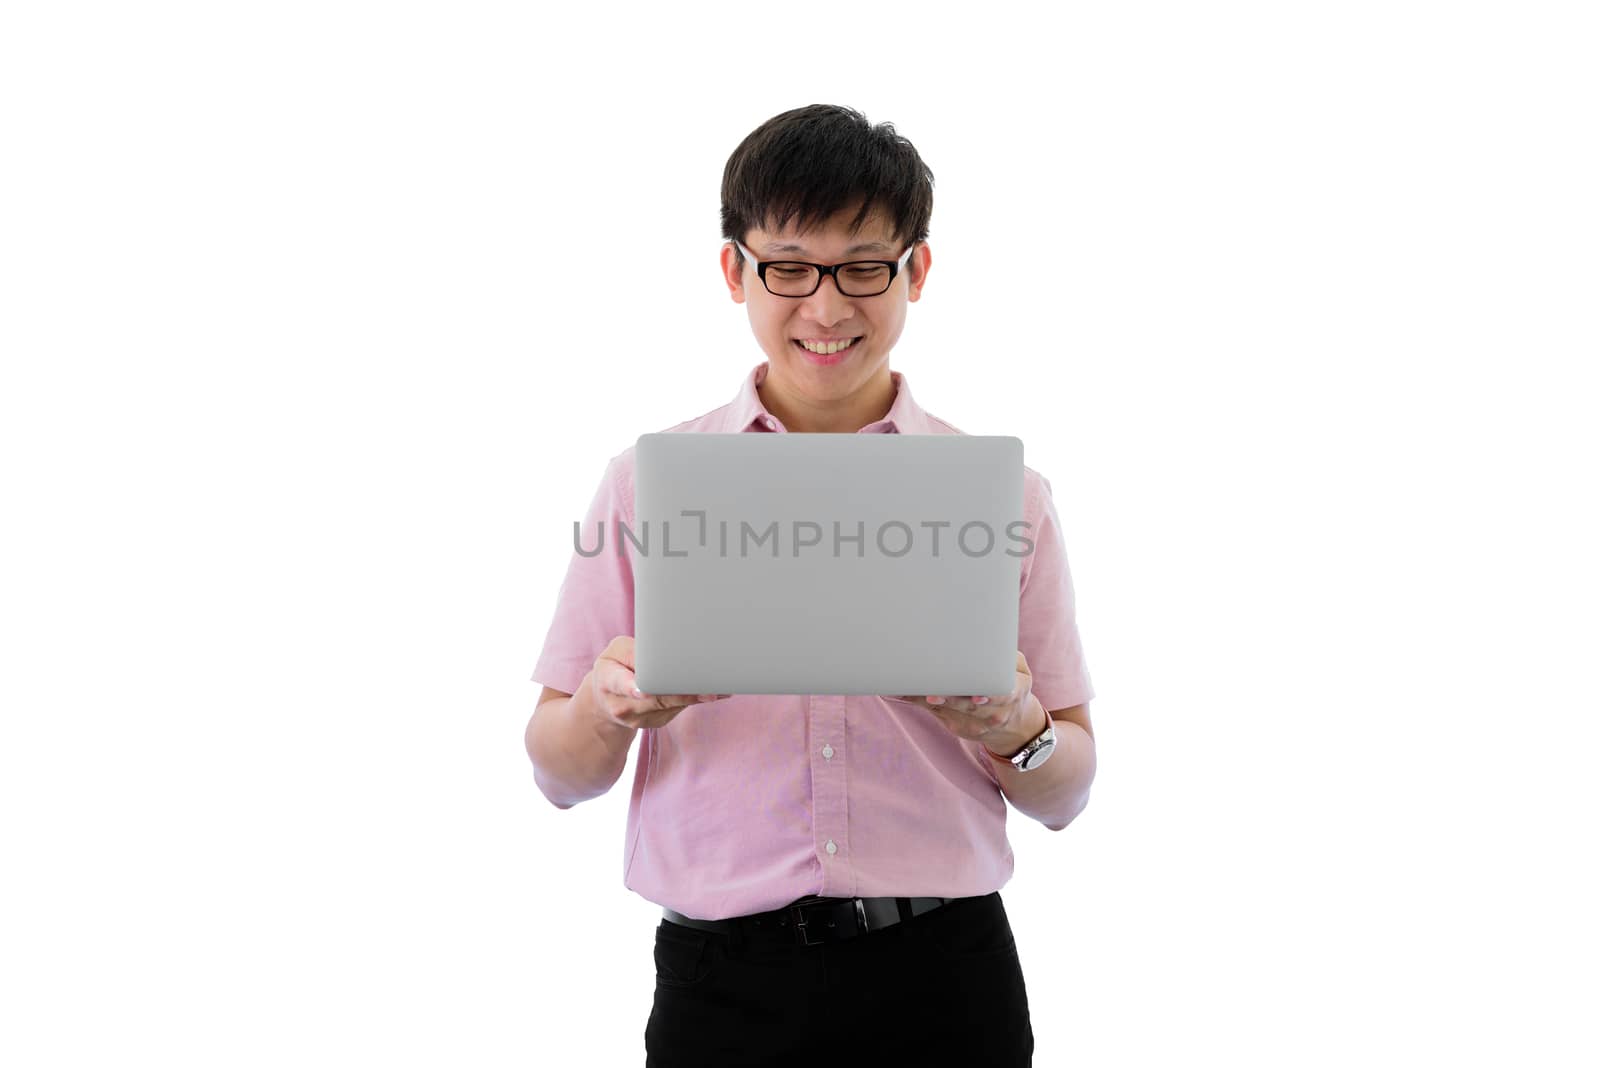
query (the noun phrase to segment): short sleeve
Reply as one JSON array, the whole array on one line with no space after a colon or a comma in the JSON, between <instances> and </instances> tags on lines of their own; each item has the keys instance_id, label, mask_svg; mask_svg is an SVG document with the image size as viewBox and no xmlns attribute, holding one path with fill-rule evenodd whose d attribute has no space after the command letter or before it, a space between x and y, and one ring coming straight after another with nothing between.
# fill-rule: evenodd
<instances>
[{"instance_id":1,"label":"short sleeve","mask_svg":"<svg viewBox=\"0 0 1600 1068\"><path fill-rule=\"evenodd\" d=\"M546 637L531 680L567 693L575 693L604 649L618 636L634 636L634 587L631 556L625 551L618 554L619 524L633 530L631 470L625 453L611 460L581 525Z\"/></svg>"},{"instance_id":2,"label":"short sleeve","mask_svg":"<svg viewBox=\"0 0 1600 1068\"><path fill-rule=\"evenodd\" d=\"M1048 480L1039 474L1036 487L1035 527L1029 534L1035 542L1033 551L1024 558L1019 611L1019 645L1033 678L1033 690L1047 711L1086 704L1094 695L1075 618L1075 598L1061 527Z\"/></svg>"}]
</instances>

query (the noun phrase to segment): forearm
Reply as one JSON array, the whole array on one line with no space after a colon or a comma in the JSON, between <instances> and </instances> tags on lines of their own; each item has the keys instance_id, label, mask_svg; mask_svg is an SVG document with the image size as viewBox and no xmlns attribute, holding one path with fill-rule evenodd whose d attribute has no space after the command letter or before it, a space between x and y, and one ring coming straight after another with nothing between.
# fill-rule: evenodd
<instances>
[{"instance_id":1,"label":"forearm","mask_svg":"<svg viewBox=\"0 0 1600 1068\"><path fill-rule=\"evenodd\" d=\"M537 708L526 730L525 742L539 789L556 807L565 810L580 802L605 794L622 775L633 740L638 731L607 720L595 704L590 675L586 677L572 697L552 699Z\"/></svg>"},{"instance_id":2,"label":"forearm","mask_svg":"<svg viewBox=\"0 0 1600 1068\"><path fill-rule=\"evenodd\" d=\"M990 756L1003 793L1015 808L1053 830L1063 830L1086 806L1096 767L1095 741L1079 724L1068 720L1054 718L1055 747L1044 764L1026 772L1019 771L1007 761ZM1048 715L1036 696L1030 696L1029 714L1024 731L1030 739L1044 729ZM997 752L1011 751L1002 747Z\"/></svg>"}]
</instances>

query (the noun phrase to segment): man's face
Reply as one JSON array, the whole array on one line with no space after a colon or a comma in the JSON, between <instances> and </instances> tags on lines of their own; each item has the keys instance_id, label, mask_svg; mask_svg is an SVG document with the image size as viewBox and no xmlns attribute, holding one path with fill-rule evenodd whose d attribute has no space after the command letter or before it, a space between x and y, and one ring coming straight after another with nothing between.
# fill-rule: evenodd
<instances>
[{"instance_id":1,"label":"man's face","mask_svg":"<svg viewBox=\"0 0 1600 1068\"><path fill-rule=\"evenodd\" d=\"M907 302L918 300L931 255L926 244L919 245L885 292L868 298L841 295L833 277L824 278L814 294L800 299L771 294L759 279L753 262L734 267L734 246L727 242L721 251L724 276L734 300L746 304L753 332L771 364L769 374L818 404L843 400L887 373L888 358L903 329ZM875 211L858 232L851 234L847 227L856 209L850 208L801 236L791 222L783 232L771 233L753 226L742 241L758 261L797 260L829 265L856 260L898 260L906 246L896 242L888 222ZM849 347L828 357L809 353L798 343L803 340L857 338Z\"/></svg>"}]
</instances>

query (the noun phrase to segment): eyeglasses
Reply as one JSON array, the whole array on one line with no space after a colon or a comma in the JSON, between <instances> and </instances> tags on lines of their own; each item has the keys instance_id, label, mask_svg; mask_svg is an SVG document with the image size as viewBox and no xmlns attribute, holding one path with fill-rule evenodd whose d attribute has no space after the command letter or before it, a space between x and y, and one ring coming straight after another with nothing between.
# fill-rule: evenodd
<instances>
[{"instance_id":1,"label":"eyeglasses","mask_svg":"<svg viewBox=\"0 0 1600 1068\"><path fill-rule=\"evenodd\" d=\"M831 266L800 261L781 261L759 262L753 253L739 241L734 240L744 257L755 266L759 278L770 293L782 297L805 298L816 292L824 276L831 274L840 293L846 296L867 297L879 295L886 291L912 253L915 242L895 261L879 260L852 261Z\"/></svg>"}]
</instances>

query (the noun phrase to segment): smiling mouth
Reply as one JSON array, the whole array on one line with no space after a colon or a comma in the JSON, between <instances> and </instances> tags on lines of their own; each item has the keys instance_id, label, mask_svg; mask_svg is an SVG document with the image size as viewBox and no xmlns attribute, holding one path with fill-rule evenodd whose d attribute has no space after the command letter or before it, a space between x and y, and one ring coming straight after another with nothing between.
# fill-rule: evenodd
<instances>
[{"instance_id":1,"label":"smiling mouth","mask_svg":"<svg viewBox=\"0 0 1600 1068\"><path fill-rule=\"evenodd\" d=\"M850 339L849 343L840 348L836 349L831 353L823 352L808 348L798 339L791 339L792 343L803 351L814 356L840 355L853 349L854 345L860 340L860 336Z\"/></svg>"}]
</instances>

